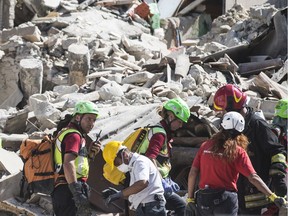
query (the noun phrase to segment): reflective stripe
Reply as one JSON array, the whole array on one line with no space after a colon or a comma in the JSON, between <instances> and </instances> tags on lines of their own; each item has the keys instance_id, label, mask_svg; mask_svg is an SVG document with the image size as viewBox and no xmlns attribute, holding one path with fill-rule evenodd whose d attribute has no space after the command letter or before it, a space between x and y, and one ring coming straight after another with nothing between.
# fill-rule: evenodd
<instances>
[{"instance_id":1,"label":"reflective stripe","mask_svg":"<svg viewBox=\"0 0 288 216\"><path fill-rule=\"evenodd\" d=\"M248 208L253 208L257 207L264 206L270 203L270 202L267 198L265 194L261 193L256 193L258 194L252 194L244 196L245 202L245 207Z\"/></svg>"},{"instance_id":2,"label":"reflective stripe","mask_svg":"<svg viewBox=\"0 0 288 216\"><path fill-rule=\"evenodd\" d=\"M265 206L270 203L268 200L256 200L258 201L246 202L245 203L245 207L248 208L253 208L263 206Z\"/></svg>"},{"instance_id":3,"label":"reflective stripe","mask_svg":"<svg viewBox=\"0 0 288 216\"><path fill-rule=\"evenodd\" d=\"M219 106L218 107L214 101L214 108L218 111L223 111L223 108Z\"/></svg>"},{"instance_id":4,"label":"reflective stripe","mask_svg":"<svg viewBox=\"0 0 288 216\"><path fill-rule=\"evenodd\" d=\"M286 164L286 159L284 155L280 153L278 154L277 154L273 156L272 155L271 162L272 163L281 163Z\"/></svg>"}]
</instances>

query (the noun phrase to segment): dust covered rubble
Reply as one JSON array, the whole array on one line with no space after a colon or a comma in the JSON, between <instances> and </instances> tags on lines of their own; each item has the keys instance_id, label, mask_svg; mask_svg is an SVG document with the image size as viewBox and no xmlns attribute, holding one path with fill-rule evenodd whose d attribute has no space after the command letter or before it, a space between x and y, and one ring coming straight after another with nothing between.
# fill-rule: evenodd
<instances>
[{"instance_id":1,"label":"dust covered rubble","mask_svg":"<svg viewBox=\"0 0 288 216\"><path fill-rule=\"evenodd\" d=\"M260 6L256 6L246 10L240 5L236 5L226 13L213 21L211 30L207 34L200 38L198 44L193 46L183 46L172 49L166 45L164 41L146 32L138 25L131 25L112 14L95 7L91 7L84 11L71 12L71 16L52 17L48 25L40 19L25 23L13 29L3 30L2 35L0 67L1 99L1 128L4 128L5 119L23 109L32 112L33 123L42 128L54 128L57 122L63 115L63 111L73 107L79 99L94 101L101 107L108 106L121 106L160 103L170 98L179 96L187 100L192 96L196 96L202 99L201 105L210 109L213 95L219 86L232 81L237 84L256 100L257 107L266 98L270 98L275 101L282 97L287 97L287 90L282 86L288 83L284 80L287 75L287 62L280 67L271 71L266 70L264 74L242 78L237 71L238 65L226 55L215 62L207 62L197 61L201 58L231 47L251 42L267 28L278 9L268 4ZM257 81L266 83L265 94L254 85ZM212 66L217 64L225 67L225 70ZM260 14L266 14L265 19Z\"/></svg>"},{"instance_id":2,"label":"dust covered rubble","mask_svg":"<svg viewBox=\"0 0 288 216\"><path fill-rule=\"evenodd\" d=\"M80 100L87 100L96 102L100 109L107 112L100 118L108 118L113 107L119 110L124 106L139 107L143 105L152 105L159 104L171 98L178 96L185 99L191 107L196 99L198 108L198 114L204 116L213 123L215 116L211 108L214 94L219 87L227 83L233 82L246 91L251 98L249 102L254 108L263 110L264 115L268 121L272 119L275 104L279 98L288 98L287 83L287 51L273 57L280 57L281 64L248 76L242 76L239 72L240 63L235 63L226 52L219 58L213 59L213 55L231 48L252 43L258 37L267 30L274 16L279 10L268 4L245 9L240 5L236 5L225 14L217 18L213 21L211 30L205 35L196 39L195 45L185 45L178 47L167 47L166 41L150 34L150 30L138 24L132 25L113 14L97 7L90 7L83 11L72 10L70 5L64 5L71 10L70 16L60 16L41 18L22 24L15 28L1 31L0 58L0 135L4 143L19 143L39 130L49 133L55 129L57 122L67 114L71 113L76 102ZM14 118L14 124L9 121ZM18 151L16 146L12 151ZM261 56L265 58L265 51Z\"/></svg>"}]
</instances>

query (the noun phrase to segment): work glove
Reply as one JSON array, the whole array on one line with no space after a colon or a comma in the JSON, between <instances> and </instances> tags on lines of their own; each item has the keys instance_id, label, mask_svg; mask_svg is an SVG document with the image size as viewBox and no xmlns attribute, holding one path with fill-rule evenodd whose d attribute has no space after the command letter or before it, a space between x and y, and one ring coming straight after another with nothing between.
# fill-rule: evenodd
<instances>
[{"instance_id":1,"label":"work glove","mask_svg":"<svg viewBox=\"0 0 288 216\"><path fill-rule=\"evenodd\" d=\"M274 202L275 205L279 208L283 207L281 206L285 206L287 205L287 201L282 197L277 196L275 193L272 193L268 198L273 202Z\"/></svg>"},{"instance_id":2,"label":"work glove","mask_svg":"<svg viewBox=\"0 0 288 216\"><path fill-rule=\"evenodd\" d=\"M162 179L162 185L165 193L172 193L173 191L171 184L168 183L170 182L166 181L168 180Z\"/></svg>"},{"instance_id":3,"label":"work glove","mask_svg":"<svg viewBox=\"0 0 288 216\"><path fill-rule=\"evenodd\" d=\"M179 185L175 182L169 177L162 179L162 185L165 193L167 193L178 192L180 189Z\"/></svg>"},{"instance_id":4,"label":"work glove","mask_svg":"<svg viewBox=\"0 0 288 216\"><path fill-rule=\"evenodd\" d=\"M80 183L82 184L82 192L88 199L90 195L90 186L85 182Z\"/></svg>"},{"instance_id":5,"label":"work glove","mask_svg":"<svg viewBox=\"0 0 288 216\"><path fill-rule=\"evenodd\" d=\"M68 186L73 196L73 199L75 203L75 207L76 205L78 212L80 208L85 208L90 209L90 205L87 197L83 194L83 190L81 182L75 182L68 184Z\"/></svg>"},{"instance_id":6,"label":"work glove","mask_svg":"<svg viewBox=\"0 0 288 216\"><path fill-rule=\"evenodd\" d=\"M102 191L102 196L105 200L105 203L107 207L110 203L123 197L123 192L121 191L116 190L115 188L109 187L109 188Z\"/></svg>"},{"instance_id":7,"label":"work glove","mask_svg":"<svg viewBox=\"0 0 288 216\"><path fill-rule=\"evenodd\" d=\"M185 214L183 215L188 216L196 216L197 214L197 209L196 205L195 200L194 198L188 198L187 200L187 204L185 210Z\"/></svg>"}]
</instances>

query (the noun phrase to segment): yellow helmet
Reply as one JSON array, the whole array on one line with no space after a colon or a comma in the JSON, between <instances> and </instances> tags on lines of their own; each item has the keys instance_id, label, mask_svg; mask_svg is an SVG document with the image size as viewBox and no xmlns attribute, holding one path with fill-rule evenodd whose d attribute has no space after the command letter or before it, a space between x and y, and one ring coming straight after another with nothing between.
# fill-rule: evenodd
<instances>
[{"instance_id":1,"label":"yellow helmet","mask_svg":"<svg viewBox=\"0 0 288 216\"><path fill-rule=\"evenodd\" d=\"M112 167L114 167L114 161L117 155L117 153L122 149L127 147L123 146L122 147L122 142L118 141L110 141L104 146L103 153L103 157L107 164L108 164Z\"/></svg>"}]
</instances>

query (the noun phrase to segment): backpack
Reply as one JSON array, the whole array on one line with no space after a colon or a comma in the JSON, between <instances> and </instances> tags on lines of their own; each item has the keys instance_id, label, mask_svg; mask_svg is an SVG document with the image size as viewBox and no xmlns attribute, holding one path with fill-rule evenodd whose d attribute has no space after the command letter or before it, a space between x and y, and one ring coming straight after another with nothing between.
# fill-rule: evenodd
<instances>
[{"instance_id":1,"label":"backpack","mask_svg":"<svg viewBox=\"0 0 288 216\"><path fill-rule=\"evenodd\" d=\"M69 114L66 114L64 119L61 119L57 125L57 128L53 135L46 135L41 139L27 139L23 140L20 146L20 156L24 164L23 166L22 177L20 184L20 197L22 198L29 199L33 193L40 192L40 193L51 194L54 188L54 182L58 175L55 171L54 152L57 135L62 129L68 125L71 120L73 116Z\"/></svg>"},{"instance_id":2,"label":"backpack","mask_svg":"<svg viewBox=\"0 0 288 216\"><path fill-rule=\"evenodd\" d=\"M148 126L136 128L133 132L128 135L123 142L123 145L127 147L130 151L139 153L140 154L145 154L145 153L148 148L151 137L156 133L161 133L166 134L165 130L164 129L161 125L156 125L152 126ZM103 176L110 182L116 185L120 185L119 184L124 182L125 178L125 173L120 172L114 165L113 169L109 164L105 163L103 169Z\"/></svg>"},{"instance_id":3,"label":"backpack","mask_svg":"<svg viewBox=\"0 0 288 216\"><path fill-rule=\"evenodd\" d=\"M27 139L23 140L20 146L20 156L24 162L22 179L21 180L20 193L20 197L25 198L29 198L33 193L38 192L47 194L51 193L54 187L54 162L53 158L54 146L54 141L51 135L45 135L42 140L40 139Z\"/></svg>"}]
</instances>

